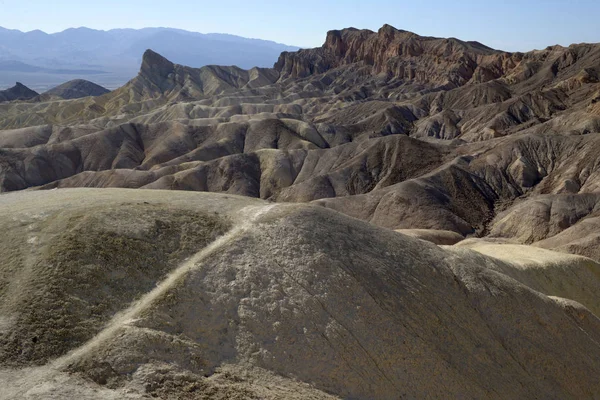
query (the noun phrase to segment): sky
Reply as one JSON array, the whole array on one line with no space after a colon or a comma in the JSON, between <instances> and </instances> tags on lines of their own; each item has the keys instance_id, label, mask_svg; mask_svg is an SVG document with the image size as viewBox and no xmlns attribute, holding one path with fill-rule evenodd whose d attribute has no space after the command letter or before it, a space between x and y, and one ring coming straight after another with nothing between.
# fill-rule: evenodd
<instances>
[{"instance_id":1,"label":"sky","mask_svg":"<svg viewBox=\"0 0 600 400\"><path fill-rule=\"evenodd\" d=\"M70 0L0 0L0 26L25 31L38 29L50 33L81 26L98 29L158 27L170 27L205 33L228 33L247 37L272 40L277 42L304 47L316 47L322 45L328 30L352 27L376 30L386 23L425 36L454 37L464 40L476 40L494 48L509 51L525 51L544 48L556 44L566 45L583 42L600 42L600 31L597 20L600 15L600 0L507 0L499 1L395 0L308 0L296 1L274 0L168 0L112 0L92 1Z\"/></svg>"}]
</instances>

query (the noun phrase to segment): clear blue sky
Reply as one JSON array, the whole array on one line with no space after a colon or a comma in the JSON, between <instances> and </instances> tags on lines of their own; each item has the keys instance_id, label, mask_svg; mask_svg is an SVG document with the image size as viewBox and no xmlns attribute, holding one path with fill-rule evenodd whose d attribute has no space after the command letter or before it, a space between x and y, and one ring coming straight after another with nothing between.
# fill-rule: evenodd
<instances>
[{"instance_id":1,"label":"clear blue sky","mask_svg":"<svg viewBox=\"0 0 600 400\"><path fill-rule=\"evenodd\" d=\"M600 42L598 19L600 15L600 0L505 0L499 1L395 0L303 0L299 1L273 0L163 0L159 1L151 0L0 0L0 26L27 31L37 29L51 33L74 27L85 26L97 29L154 27L158 26L180 28L204 33L217 32L271 40L306 47L321 46L327 31L351 26L376 30L385 23L423 35L459 38L465 40L477 40L492 47L512 51L524 51L556 44L566 45L577 42Z\"/></svg>"}]
</instances>

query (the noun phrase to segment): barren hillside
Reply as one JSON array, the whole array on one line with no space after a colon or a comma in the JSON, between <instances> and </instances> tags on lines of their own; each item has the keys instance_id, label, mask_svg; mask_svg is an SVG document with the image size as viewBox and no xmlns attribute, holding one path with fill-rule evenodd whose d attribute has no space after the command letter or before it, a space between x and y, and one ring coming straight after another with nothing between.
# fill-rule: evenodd
<instances>
[{"instance_id":1,"label":"barren hillside","mask_svg":"<svg viewBox=\"0 0 600 400\"><path fill-rule=\"evenodd\" d=\"M475 42L421 36L386 25L376 32L351 28L328 33L323 47L283 53L273 68L202 67L198 69L176 64L150 49L145 52L138 76L121 88L98 96L66 99L49 96L0 103L0 192L0 222L6 232L0 241L0 380L6 398L308 398L390 399L401 398L596 398L600 392L600 232L600 44L556 46L526 53L505 53Z\"/></svg>"},{"instance_id":2,"label":"barren hillside","mask_svg":"<svg viewBox=\"0 0 600 400\"><path fill-rule=\"evenodd\" d=\"M393 229L442 229L479 237L495 232L493 219L511 205L541 195L581 195L597 191L596 134L600 129L598 67L600 45L590 44L551 47L528 53L503 53L474 42L418 36L386 25L377 32L350 29L329 32L324 47L283 54L272 69L209 66L198 69L177 65L150 50L145 53L139 75L123 87L105 95L68 101L12 102L0 106L0 190L88 186L192 190L230 193L286 202L315 202L362 219Z\"/></svg>"},{"instance_id":3,"label":"barren hillside","mask_svg":"<svg viewBox=\"0 0 600 400\"><path fill-rule=\"evenodd\" d=\"M326 398L506 397L590 398L600 390L598 346L600 329L598 296L600 265L589 259L542 250L521 260L518 250L509 249L510 257L502 256L502 245L444 248L313 205L275 204L243 197L218 194L110 189L68 189L59 191L16 193L2 196L0 219L6 232L1 239L0 300L2 321L0 334L1 374L4 398L140 398L148 395L170 398Z\"/></svg>"}]
</instances>

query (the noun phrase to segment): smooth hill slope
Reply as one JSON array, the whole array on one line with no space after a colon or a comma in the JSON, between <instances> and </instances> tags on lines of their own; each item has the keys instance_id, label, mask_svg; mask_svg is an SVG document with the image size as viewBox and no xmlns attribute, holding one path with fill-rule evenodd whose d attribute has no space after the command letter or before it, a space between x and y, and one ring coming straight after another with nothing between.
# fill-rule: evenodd
<instances>
[{"instance_id":1,"label":"smooth hill slope","mask_svg":"<svg viewBox=\"0 0 600 400\"><path fill-rule=\"evenodd\" d=\"M109 90L89 81L81 79L77 79L65 83L58 86L43 93L43 96L56 97L63 99L74 99L91 96L100 96L109 92Z\"/></svg>"},{"instance_id":2,"label":"smooth hill slope","mask_svg":"<svg viewBox=\"0 0 600 400\"><path fill-rule=\"evenodd\" d=\"M7 234L2 237L0 272L0 351L4 352L0 376L5 398L81 398L134 398L141 395L194 398L328 398L325 393L344 398L487 397L592 398L600 389L600 320L588 309L599 309L597 298L584 295L599 285L600 265L588 260L586 270L579 269L577 257L557 255L560 266L581 276L580 285L567 292L588 306L563 298L563 272L553 270L553 256L544 255L535 266L489 257L465 248L446 249L315 206L273 204L236 196L176 192L73 189L48 192L25 192L0 196L0 219ZM543 284L531 289L527 269L545 269Z\"/></svg>"}]
</instances>

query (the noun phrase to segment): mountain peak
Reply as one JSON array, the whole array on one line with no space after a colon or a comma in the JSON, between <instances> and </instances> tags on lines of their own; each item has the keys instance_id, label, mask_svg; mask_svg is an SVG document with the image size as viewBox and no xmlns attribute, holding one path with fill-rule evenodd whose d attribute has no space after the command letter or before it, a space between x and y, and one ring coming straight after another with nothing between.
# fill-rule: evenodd
<instances>
[{"instance_id":1,"label":"mountain peak","mask_svg":"<svg viewBox=\"0 0 600 400\"><path fill-rule=\"evenodd\" d=\"M62 84L46 92L45 95L56 96L65 99L73 99L91 96L100 96L109 92L107 89L87 80L79 79L75 79Z\"/></svg>"},{"instance_id":2,"label":"mountain peak","mask_svg":"<svg viewBox=\"0 0 600 400\"><path fill-rule=\"evenodd\" d=\"M389 34L402 33L407 31L400 30L388 24L384 24L378 31L379 34Z\"/></svg>"},{"instance_id":3,"label":"mountain peak","mask_svg":"<svg viewBox=\"0 0 600 400\"><path fill-rule=\"evenodd\" d=\"M0 91L0 102L10 101L17 100L28 100L38 96L38 93L30 89L24 85L20 82L16 82L16 84L12 88Z\"/></svg>"},{"instance_id":4,"label":"mountain peak","mask_svg":"<svg viewBox=\"0 0 600 400\"><path fill-rule=\"evenodd\" d=\"M148 77L159 77L166 78L169 74L173 72L175 67L173 63L161 55L157 53L150 49L148 49L144 52L140 74L144 75Z\"/></svg>"},{"instance_id":5,"label":"mountain peak","mask_svg":"<svg viewBox=\"0 0 600 400\"><path fill-rule=\"evenodd\" d=\"M373 74L383 73L422 84L430 84L443 86L447 84L458 86L465 84L472 78L479 59L483 57L502 53L478 43L471 43L452 38L447 39L421 36L411 32L397 29L391 25L385 24L376 32L351 28L329 31L324 45L320 48L293 53L283 53L275 66L281 73L283 78L304 77L345 65L359 63L366 67L370 67ZM488 74L492 78L498 74Z\"/></svg>"}]
</instances>

